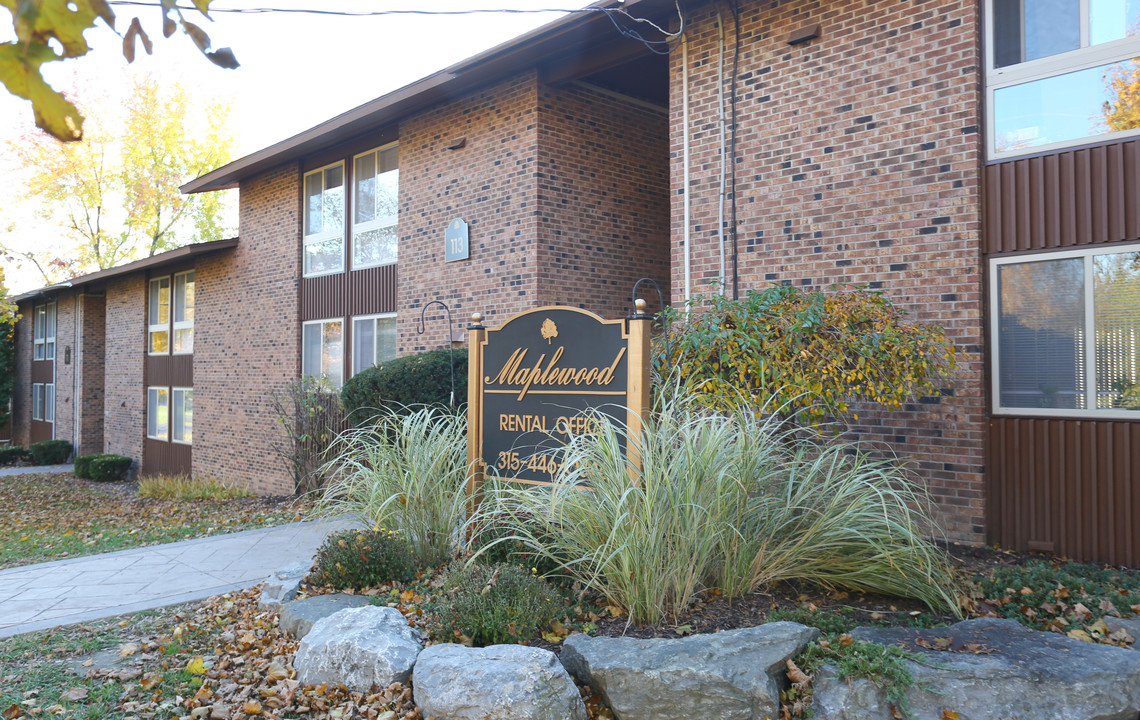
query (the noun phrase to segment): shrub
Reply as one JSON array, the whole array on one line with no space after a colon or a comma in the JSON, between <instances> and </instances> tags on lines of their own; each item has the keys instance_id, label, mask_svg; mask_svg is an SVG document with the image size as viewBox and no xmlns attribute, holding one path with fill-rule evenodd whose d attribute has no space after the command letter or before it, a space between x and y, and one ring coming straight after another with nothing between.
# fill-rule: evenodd
<instances>
[{"instance_id":1,"label":"shrub","mask_svg":"<svg viewBox=\"0 0 1140 720\"><path fill-rule=\"evenodd\" d=\"M24 448L19 446L0 446L0 466L14 465L20 463L30 460L31 456L30 452Z\"/></svg>"},{"instance_id":2,"label":"shrub","mask_svg":"<svg viewBox=\"0 0 1140 720\"><path fill-rule=\"evenodd\" d=\"M65 440L50 440L31 444L29 448L33 463L37 465L53 465L65 463L71 455L73 449L71 443Z\"/></svg>"},{"instance_id":3,"label":"shrub","mask_svg":"<svg viewBox=\"0 0 1140 720\"><path fill-rule=\"evenodd\" d=\"M683 319L676 310L666 309L666 318L671 321L669 343L661 343L654 363L664 376L672 373L708 399L745 394L755 402L810 424L845 415L853 401L871 401L894 409L915 396L931 394L937 390L936 381L954 367L954 346L940 327L906 321L903 311L881 293L859 288L847 292L827 293L780 285L759 292L751 291L740 301L717 295L693 298Z\"/></svg>"},{"instance_id":4,"label":"shrub","mask_svg":"<svg viewBox=\"0 0 1140 720\"><path fill-rule=\"evenodd\" d=\"M316 584L327 585L339 590L350 589L358 590L387 582L409 580L414 572L414 561L408 544L397 532L380 529L348 530L335 533L328 537L317 552L316 566L309 580Z\"/></svg>"},{"instance_id":5,"label":"shrub","mask_svg":"<svg viewBox=\"0 0 1140 720\"><path fill-rule=\"evenodd\" d=\"M97 454L76 458L76 476L102 482L120 481L125 479L133 461L130 457L112 454ZM82 473L80 459L83 458Z\"/></svg>"},{"instance_id":6,"label":"shrub","mask_svg":"<svg viewBox=\"0 0 1140 720\"><path fill-rule=\"evenodd\" d=\"M476 522L469 523L468 530L470 534L469 550L474 554L474 559L483 564L505 563L534 569L539 576L553 575L563 563L545 555L536 554L526 542L516 537L510 521L506 518L493 519L488 516L486 525ZM525 523L526 519L519 519Z\"/></svg>"},{"instance_id":7,"label":"shrub","mask_svg":"<svg viewBox=\"0 0 1140 720\"><path fill-rule=\"evenodd\" d=\"M253 494L244 487L230 485L213 477L181 474L174 475L154 475L140 478L138 484L138 496L148 498L187 501L208 500L224 500L249 497Z\"/></svg>"},{"instance_id":8,"label":"shrub","mask_svg":"<svg viewBox=\"0 0 1140 720\"><path fill-rule=\"evenodd\" d=\"M396 528L411 545L418 563L425 568L445 563L458 542L460 529L466 520L467 500L466 413L429 406L404 414L390 409L384 411L373 426L346 431L339 438L326 471L331 477L317 505L317 512L335 515L354 513L373 526Z\"/></svg>"},{"instance_id":9,"label":"shrub","mask_svg":"<svg viewBox=\"0 0 1140 720\"><path fill-rule=\"evenodd\" d=\"M281 433L271 445L273 452L282 460L293 479L295 493L319 492L327 480L323 468L328 458L327 453L337 435L346 425L344 411L335 387L326 379L303 376L289 382L281 391L270 394L269 399Z\"/></svg>"},{"instance_id":10,"label":"shrub","mask_svg":"<svg viewBox=\"0 0 1140 720\"><path fill-rule=\"evenodd\" d=\"M452 385L452 353L454 358L455 406L464 405L467 395L467 349L447 350L435 350L391 360L357 374L344 383L341 395L349 419L357 426L369 425L385 411L403 412L421 405L450 406Z\"/></svg>"},{"instance_id":11,"label":"shrub","mask_svg":"<svg viewBox=\"0 0 1140 720\"><path fill-rule=\"evenodd\" d=\"M796 438L777 420L744 407L732 413L701 412L692 396L683 393L663 401L660 412L648 418L638 438L600 416L598 434L577 436L568 445L558 474L549 489L525 489L490 481L482 517L508 518L516 536L539 554L562 561L559 569L627 609L634 621L652 623L685 610L699 590L715 587L731 598L779 580L804 580L823 585L919 598L931 607L958 612L948 560L926 535L933 524L923 510L930 505L897 464L874 460L849 443L819 444ZM640 470L623 452L623 447L634 447L643 461Z\"/></svg>"},{"instance_id":12,"label":"shrub","mask_svg":"<svg viewBox=\"0 0 1140 720\"><path fill-rule=\"evenodd\" d=\"M453 637L456 632L467 635L476 646L525 641L536 637L542 630L561 618L567 610L567 601L544 580L534 575L530 569L510 564L499 563L491 565L476 564L452 569L441 579L446 598L435 607L443 631Z\"/></svg>"}]
</instances>

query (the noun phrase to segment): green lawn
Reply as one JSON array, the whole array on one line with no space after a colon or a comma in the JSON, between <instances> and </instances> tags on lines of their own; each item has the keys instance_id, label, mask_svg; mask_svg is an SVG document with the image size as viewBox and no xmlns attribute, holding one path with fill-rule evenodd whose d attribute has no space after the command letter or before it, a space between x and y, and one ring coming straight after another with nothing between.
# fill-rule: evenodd
<instances>
[{"instance_id":1,"label":"green lawn","mask_svg":"<svg viewBox=\"0 0 1140 720\"><path fill-rule=\"evenodd\" d=\"M301 519L300 504L262 498L190 501L143 499L128 493L111 491L93 483L76 480L71 474L41 474L0 477L0 569L29 564L283 524Z\"/></svg>"}]
</instances>

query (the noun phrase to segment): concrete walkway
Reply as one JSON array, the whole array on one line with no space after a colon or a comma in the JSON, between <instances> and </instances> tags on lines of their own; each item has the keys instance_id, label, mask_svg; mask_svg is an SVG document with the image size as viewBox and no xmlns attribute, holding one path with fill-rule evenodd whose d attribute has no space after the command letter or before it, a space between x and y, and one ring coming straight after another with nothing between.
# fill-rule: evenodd
<instances>
[{"instance_id":1,"label":"concrete walkway","mask_svg":"<svg viewBox=\"0 0 1140 720\"><path fill-rule=\"evenodd\" d=\"M279 567L310 559L328 533L354 525L351 520L340 520L298 523L8 569L0 571L0 639L37 630L193 601L258 584ZM24 472L46 472L38 468L19 468Z\"/></svg>"},{"instance_id":2,"label":"concrete walkway","mask_svg":"<svg viewBox=\"0 0 1140 720\"><path fill-rule=\"evenodd\" d=\"M70 473L74 471L74 464L60 464L62 465L35 466L0 467L0 476L10 476L30 474L49 474Z\"/></svg>"}]
</instances>

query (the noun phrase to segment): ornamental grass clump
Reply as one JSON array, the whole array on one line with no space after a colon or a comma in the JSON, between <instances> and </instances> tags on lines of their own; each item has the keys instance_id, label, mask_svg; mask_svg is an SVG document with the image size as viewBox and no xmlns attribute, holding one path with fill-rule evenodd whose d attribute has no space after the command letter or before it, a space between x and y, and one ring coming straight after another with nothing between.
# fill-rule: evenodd
<instances>
[{"instance_id":1,"label":"ornamental grass clump","mask_svg":"<svg viewBox=\"0 0 1140 720\"><path fill-rule=\"evenodd\" d=\"M462 412L435 407L424 407L413 411L385 409L371 426L349 430L341 434L332 449L334 458L325 468L329 481L317 502L317 512L327 515L354 514L370 525L398 530L410 545L417 564L425 568L445 564L458 543L460 528L466 520L467 502L466 414Z\"/></svg>"},{"instance_id":2,"label":"ornamental grass clump","mask_svg":"<svg viewBox=\"0 0 1140 720\"><path fill-rule=\"evenodd\" d=\"M664 399L638 435L599 416L598 433L571 438L559 472L548 489L523 489L504 483L489 483L480 521L511 521L515 538L547 558L561 558L558 571L605 595L610 601L627 609L635 622L652 623L683 612L700 592L714 588L732 598L777 581L796 579L829 586L919 598L933 608L957 611L946 558L926 535L934 525L925 512L927 500L896 463L872 459L850 442L819 443L799 438L782 419L739 405L731 412L710 411L684 390ZM622 449L633 448L643 461L640 469Z\"/></svg>"}]
</instances>

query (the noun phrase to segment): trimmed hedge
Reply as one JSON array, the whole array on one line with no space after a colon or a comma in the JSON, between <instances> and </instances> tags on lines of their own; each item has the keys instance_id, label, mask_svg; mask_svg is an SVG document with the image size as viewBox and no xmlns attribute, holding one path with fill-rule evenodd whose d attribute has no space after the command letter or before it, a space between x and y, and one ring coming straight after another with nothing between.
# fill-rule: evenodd
<instances>
[{"instance_id":1,"label":"trimmed hedge","mask_svg":"<svg viewBox=\"0 0 1140 720\"><path fill-rule=\"evenodd\" d=\"M71 455L73 447L69 440L50 440L31 444L30 451L33 463L37 465L53 465L65 463Z\"/></svg>"},{"instance_id":2,"label":"trimmed hedge","mask_svg":"<svg viewBox=\"0 0 1140 720\"><path fill-rule=\"evenodd\" d=\"M91 454L75 458L75 473L76 477L94 480L102 482L124 480L133 460L129 457L113 454Z\"/></svg>"},{"instance_id":3,"label":"trimmed hedge","mask_svg":"<svg viewBox=\"0 0 1140 720\"><path fill-rule=\"evenodd\" d=\"M26 449L20 446L0 446L0 466L14 465L31 459L31 453Z\"/></svg>"},{"instance_id":4,"label":"trimmed hedge","mask_svg":"<svg viewBox=\"0 0 1140 720\"><path fill-rule=\"evenodd\" d=\"M457 406L465 404L467 395L467 378L468 354L466 349L440 349L391 360L357 374L345 382L340 394L349 420L357 426L368 424L386 409L427 405L448 406L451 390L450 352L454 352L455 401Z\"/></svg>"}]
</instances>

